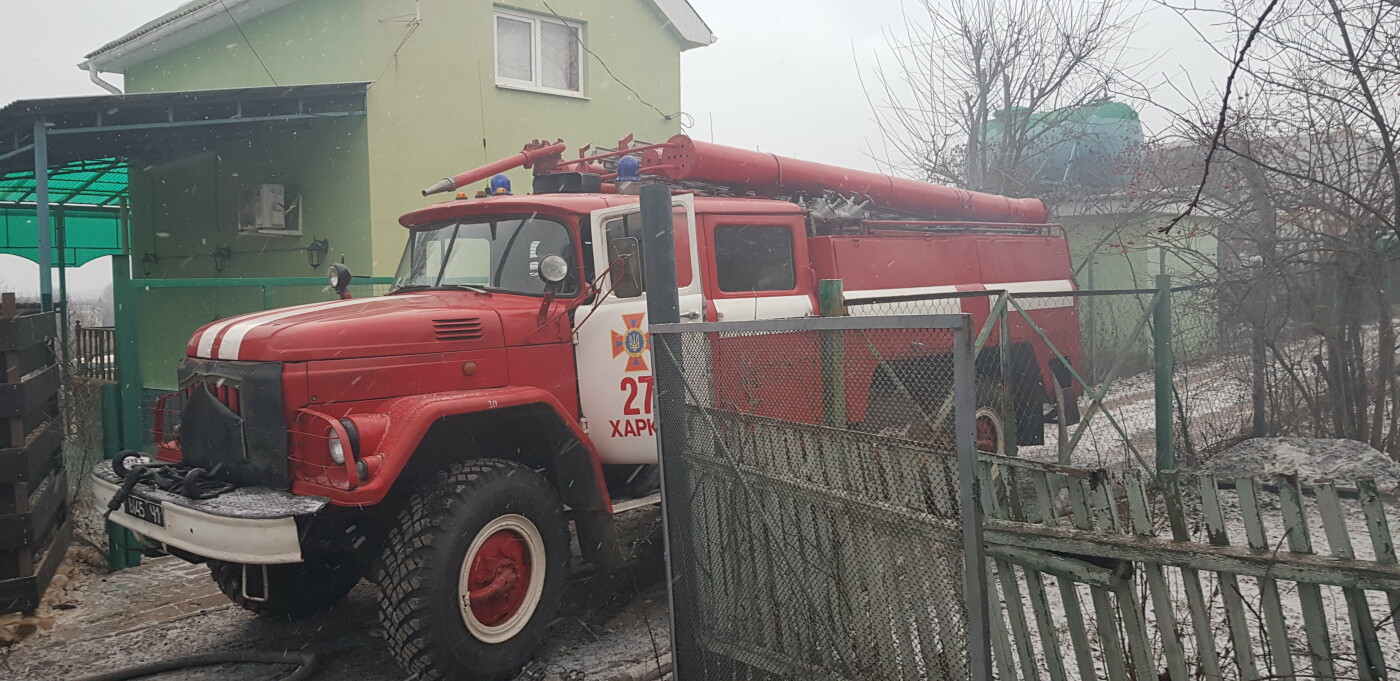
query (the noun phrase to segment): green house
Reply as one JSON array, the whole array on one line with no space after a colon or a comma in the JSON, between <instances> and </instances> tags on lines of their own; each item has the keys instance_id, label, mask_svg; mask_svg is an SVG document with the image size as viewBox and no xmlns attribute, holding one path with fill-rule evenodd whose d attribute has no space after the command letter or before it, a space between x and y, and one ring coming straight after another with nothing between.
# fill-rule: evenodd
<instances>
[{"instance_id":1,"label":"green house","mask_svg":"<svg viewBox=\"0 0 1400 681\"><path fill-rule=\"evenodd\" d=\"M203 149L130 164L130 248L135 278L253 278L318 276L327 262L345 262L354 272L381 278L392 275L405 237L396 217L425 203L419 191L438 179L517 152L533 138L561 138L574 145L609 144L630 133L641 139L663 139L680 131L680 52L714 42L711 31L685 0L521 0L507 4L485 2L421 3L410 0L193 0L92 52L80 66L99 79L109 73L123 74L127 94L349 83L363 83L363 114L260 127L239 135L213 137ZM173 388L174 367L192 330L211 320L247 311L325 298L319 287L167 287L144 290L143 311L161 310L141 317L141 373L148 388ZM249 230L248 207L264 184L280 187L285 215L279 230ZM529 187L528 171L511 172L516 187Z\"/></svg>"}]
</instances>

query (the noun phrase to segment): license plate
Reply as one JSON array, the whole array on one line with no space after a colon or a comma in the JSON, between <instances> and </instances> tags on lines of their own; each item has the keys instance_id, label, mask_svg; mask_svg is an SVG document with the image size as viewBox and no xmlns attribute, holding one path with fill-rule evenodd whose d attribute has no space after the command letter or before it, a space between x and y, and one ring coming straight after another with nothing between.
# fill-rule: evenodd
<instances>
[{"instance_id":1,"label":"license plate","mask_svg":"<svg viewBox=\"0 0 1400 681\"><path fill-rule=\"evenodd\" d=\"M160 527L164 527L165 523L163 506L158 502L153 502L133 496L128 496L124 502L124 511L131 516Z\"/></svg>"}]
</instances>

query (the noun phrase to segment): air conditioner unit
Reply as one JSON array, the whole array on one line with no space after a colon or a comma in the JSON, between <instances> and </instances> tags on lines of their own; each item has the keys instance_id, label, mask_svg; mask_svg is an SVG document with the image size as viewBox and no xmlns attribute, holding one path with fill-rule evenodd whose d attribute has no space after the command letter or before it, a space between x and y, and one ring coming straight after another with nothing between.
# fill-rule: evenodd
<instances>
[{"instance_id":1,"label":"air conditioner unit","mask_svg":"<svg viewBox=\"0 0 1400 681\"><path fill-rule=\"evenodd\" d=\"M244 190L240 204L238 228L240 235L281 236L291 236L300 237L302 233L302 214L299 195L292 203L288 204L284 187L279 184L261 184ZM294 212L294 223L289 223L288 216Z\"/></svg>"}]
</instances>

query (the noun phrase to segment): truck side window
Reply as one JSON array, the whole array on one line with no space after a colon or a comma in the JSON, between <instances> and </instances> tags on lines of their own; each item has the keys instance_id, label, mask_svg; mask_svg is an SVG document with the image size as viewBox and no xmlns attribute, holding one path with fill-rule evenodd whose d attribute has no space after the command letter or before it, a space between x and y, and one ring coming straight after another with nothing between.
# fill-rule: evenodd
<instances>
[{"instance_id":1,"label":"truck side window","mask_svg":"<svg viewBox=\"0 0 1400 681\"><path fill-rule=\"evenodd\" d=\"M617 237L608 240L608 259L611 264L610 277L614 296L618 298L632 298L640 296L645 290L639 240L635 237Z\"/></svg>"},{"instance_id":2,"label":"truck side window","mask_svg":"<svg viewBox=\"0 0 1400 681\"><path fill-rule=\"evenodd\" d=\"M776 225L720 225L714 231L716 267L719 289L726 292L787 291L794 289L796 284L794 245L790 228Z\"/></svg>"},{"instance_id":3,"label":"truck side window","mask_svg":"<svg viewBox=\"0 0 1400 681\"><path fill-rule=\"evenodd\" d=\"M641 296L646 290L642 271L644 255L641 251L641 215L634 213L608 220L604 223L603 236L607 245L608 263L601 266L604 270L611 267L609 275L613 289L613 295L618 298L631 298ZM688 215L684 208L678 206L673 209L674 235L677 253L677 285L682 288L689 286L692 278L690 255ZM625 258L622 264L618 264L620 258Z\"/></svg>"}]
</instances>

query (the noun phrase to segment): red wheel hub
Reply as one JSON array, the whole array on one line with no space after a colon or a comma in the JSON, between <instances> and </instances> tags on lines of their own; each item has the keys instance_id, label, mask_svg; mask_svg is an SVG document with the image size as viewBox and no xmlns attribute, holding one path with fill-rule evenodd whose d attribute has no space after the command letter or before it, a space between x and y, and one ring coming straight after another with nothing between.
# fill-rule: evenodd
<instances>
[{"instance_id":1,"label":"red wheel hub","mask_svg":"<svg viewBox=\"0 0 1400 681\"><path fill-rule=\"evenodd\" d=\"M981 415L976 418L976 446L979 451L994 453L1000 453L998 446L1001 438L997 422L989 416Z\"/></svg>"},{"instance_id":2,"label":"red wheel hub","mask_svg":"<svg viewBox=\"0 0 1400 681\"><path fill-rule=\"evenodd\" d=\"M517 612L528 594L532 569L529 550L524 538L513 530L503 529L495 532L484 541L472 559L468 576L469 602L472 615L484 626L496 626L507 620Z\"/></svg>"}]
</instances>

